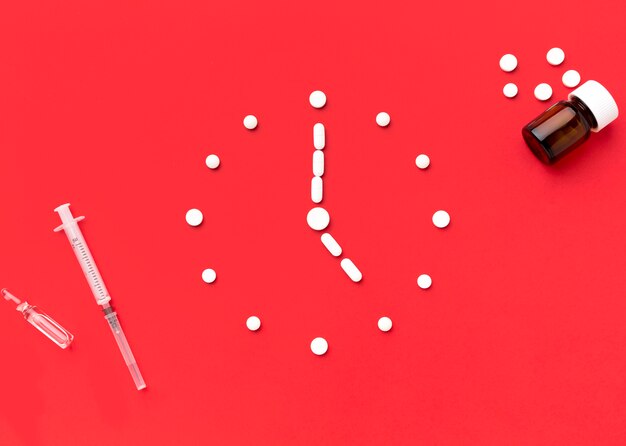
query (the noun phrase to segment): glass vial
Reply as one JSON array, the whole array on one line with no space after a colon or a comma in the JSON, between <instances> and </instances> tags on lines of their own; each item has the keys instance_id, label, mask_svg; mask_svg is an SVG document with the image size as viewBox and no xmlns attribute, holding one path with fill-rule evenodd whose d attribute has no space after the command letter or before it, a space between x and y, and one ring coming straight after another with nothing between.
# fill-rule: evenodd
<instances>
[{"instance_id":1,"label":"glass vial","mask_svg":"<svg viewBox=\"0 0 626 446\"><path fill-rule=\"evenodd\" d=\"M556 103L522 129L523 138L533 153L544 163L551 164L557 161L580 145L589 137L590 133L600 131L618 117L618 107L610 93L598 82L591 80L585 83L568 95L568 100Z\"/></svg>"},{"instance_id":2,"label":"glass vial","mask_svg":"<svg viewBox=\"0 0 626 446\"><path fill-rule=\"evenodd\" d=\"M6 300L14 302L17 305L16 310L22 313L25 319L38 330L60 347L65 350L72 342L75 337L49 316L38 309L38 307L31 305L25 301L21 301L5 289L0 292Z\"/></svg>"}]
</instances>

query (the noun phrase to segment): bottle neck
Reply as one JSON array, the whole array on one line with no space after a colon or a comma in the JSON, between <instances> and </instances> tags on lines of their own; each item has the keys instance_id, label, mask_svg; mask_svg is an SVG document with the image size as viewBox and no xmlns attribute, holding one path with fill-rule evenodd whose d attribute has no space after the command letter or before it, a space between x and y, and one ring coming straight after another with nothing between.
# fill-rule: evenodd
<instances>
[{"instance_id":1,"label":"bottle neck","mask_svg":"<svg viewBox=\"0 0 626 446\"><path fill-rule=\"evenodd\" d=\"M573 95L569 100L570 105L578 111L588 123L591 128L597 128L598 126L597 120L591 111L584 102L577 97Z\"/></svg>"}]
</instances>

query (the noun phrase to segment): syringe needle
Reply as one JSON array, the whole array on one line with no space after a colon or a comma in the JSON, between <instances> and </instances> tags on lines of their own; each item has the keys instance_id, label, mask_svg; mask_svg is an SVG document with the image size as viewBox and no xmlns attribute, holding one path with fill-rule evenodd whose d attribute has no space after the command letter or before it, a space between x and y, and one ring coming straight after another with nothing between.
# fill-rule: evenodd
<instances>
[{"instance_id":1,"label":"syringe needle","mask_svg":"<svg viewBox=\"0 0 626 446\"><path fill-rule=\"evenodd\" d=\"M140 372L126 338L120 324L116 313L109 305L105 305L103 309L105 313L105 318L110 326L118 346L136 386L139 391L147 387Z\"/></svg>"}]
</instances>

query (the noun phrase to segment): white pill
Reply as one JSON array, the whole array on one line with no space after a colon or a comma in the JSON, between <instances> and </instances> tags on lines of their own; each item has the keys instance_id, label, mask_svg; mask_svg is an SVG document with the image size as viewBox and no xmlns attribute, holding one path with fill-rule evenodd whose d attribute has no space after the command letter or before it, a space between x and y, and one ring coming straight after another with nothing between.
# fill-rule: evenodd
<instances>
[{"instance_id":1,"label":"white pill","mask_svg":"<svg viewBox=\"0 0 626 446\"><path fill-rule=\"evenodd\" d=\"M416 157L416 158L415 162L417 167L421 169L425 169L429 167L430 162L430 158L426 155L425 154L421 154Z\"/></svg>"},{"instance_id":2,"label":"white pill","mask_svg":"<svg viewBox=\"0 0 626 446\"><path fill-rule=\"evenodd\" d=\"M258 122L257 118L253 115L248 115L244 118L243 123L246 129L252 130L256 128L258 124Z\"/></svg>"},{"instance_id":3,"label":"white pill","mask_svg":"<svg viewBox=\"0 0 626 446\"><path fill-rule=\"evenodd\" d=\"M516 84L512 83L507 83L503 88L503 92L504 96L508 98L512 98L516 96L518 93L518 88Z\"/></svg>"},{"instance_id":4,"label":"white pill","mask_svg":"<svg viewBox=\"0 0 626 446\"><path fill-rule=\"evenodd\" d=\"M259 318L255 316L251 316L247 319L246 324L247 328L251 331L256 331L260 328L261 324L261 322Z\"/></svg>"},{"instance_id":5,"label":"white pill","mask_svg":"<svg viewBox=\"0 0 626 446\"><path fill-rule=\"evenodd\" d=\"M220 164L220 160L218 156L214 154L210 154L206 159L206 165L211 169L216 169Z\"/></svg>"},{"instance_id":6,"label":"white pill","mask_svg":"<svg viewBox=\"0 0 626 446\"><path fill-rule=\"evenodd\" d=\"M328 343L324 338L318 337L312 340L310 347L311 349L314 354L320 356L325 354L328 350Z\"/></svg>"},{"instance_id":7,"label":"white pill","mask_svg":"<svg viewBox=\"0 0 626 446\"><path fill-rule=\"evenodd\" d=\"M392 322L390 318L388 317L381 317L378 321L378 327L381 331L386 332L390 331L392 327Z\"/></svg>"},{"instance_id":8,"label":"white pill","mask_svg":"<svg viewBox=\"0 0 626 446\"><path fill-rule=\"evenodd\" d=\"M197 209L190 209L186 214L186 221L189 225L194 226L198 226L202 223L203 219L203 215L201 211Z\"/></svg>"},{"instance_id":9,"label":"white pill","mask_svg":"<svg viewBox=\"0 0 626 446\"><path fill-rule=\"evenodd\" d=\"M204 282L209 284L214 282L216 279L216 272L212 269L208 268L210 269L205 269L202 273L202 279Z\"/></svg>"},{"instance_id":10,"label":"white pill","mask_svg":"<svg viewBox=\"0 0 626 446\"><path fill-rule=\"evenodd\" d=\"M390 117L388 113L384 112L381 112L377 114L376 118L376 122L379 126L384 127L388 126L390 122Z\"/></svg>"},{"instance_id":11,"label":"white pill","mask_svg":"<svg viewBox=\"0 0 626 446\"><path fill-rule=\"evenodd\" d=\"M338 242L333 238L331 234L327 233L323 233L321 237L321 241L331 254L336 257L340 256L342 253L342 249Z\"/></svg>"},{"instance_id":12,"label":"white pill","mask_svg":"<svg viewBox=\"0 0 626 446\"><path fill-rule=\"evenodd\" d=\"M349 277L353 282L360 282L362 279L362 274L353 262L349 258L345 258L340 262L341 266L344 271Z\"/></svg>"},{"instance_id":13,"label":"white pill","mask_svg":"<svg viewBox=\"0 0 626 446\"><path fill-rule=\"evenodd\" d=\"M309 97L309 101L311 105L313 107L318 109L324 107L326 103L326 96L324 92L317 90L311 93Z\"/></svg>"},{"instance_id":14,"label":"white pill","mask_svg":"<svg viewBox=\"0 0 626 446\"><path fill-rule=\"evenodd\" d=\"M323 181L321 177L316 176L312 178L311 185L311 198L314 203L320 203L323 198Z\"/></svg>"},{"instance_id":15,"label":"white pill","mask_svg":"<svg viewBox=\"0 0 626 446\"><path fill-rule=\"evenodd\" d=\"M514 70L517 66L518 62L516 57L512 54L505 54L505 55L501 57L499 64L501 69L506 72L510 72Z\"/></svg>"},{"instance_id":16,"label":"white pill","mask_svg":"<svg viewBox=\"0 0 626 446\"><path fill-rule=\"evenodd\" d=\"M537 99L541 101L545 101L549 99L552 95L552 89L550 85L546 83L540 83L535 87L534 94Z\"/></svg>"},{"instance_id":17,"label":"white pill","mask_svg":"<svg viewBox=\"0 0 626 446\"><path fill-rule=\"evenodd\" d=\"M439 210L434 213L432 217L432 221L435 226L439 228L444 228L448 226L450 222L450 217L448 213L443 210Z\"/></svg>"},{"instance_id":18,"label":"white pill","mask_svg":"<svg viewBox=\"0 0 626 446\"><path fill-rule=\"evenodd\" d=\"M329 225L330 221L330 217L328 212L324 208L320 207L314 207L308 212L307 217L307 223L312 229L320 231L325 229Z\"/></svg>"},{"instance_id":19,"label":"white pill","mask_svg":"<svg viewBox=\"0 0 626 446\"><path fill-rule=\"evenodd\" d=\"M315 150L313 154L313 174L316 176L323 176L325 167L324 160L324 152L320 150Z\"/></svg>"},{"instance_id":20,"label":"white pill","mask_svg":"<svg viewBox=\"0 0 626 446\"><path fill-rule=\"evenodd\" d=\"M417 279L417 283L420 288L425 289L429 289L432 284L432 280L430 276L426 274L421 274Z\"/></svg>"},{"instance_id":21,"label":"white pill","mask_svg":"<svg viewBox=\"0 0 626 446\"><path fill-rule=\"evenodd\" d=\"M325 145L325 126L321 123L316 123L313 129L314 147L319 150L324 149Z\"/></svg>"},{"instance_id":22,"label":"white pill","mask_svg":"<svg viewBox=\"0 0 626 446\"><path fill-rule=\"evenodd\" d=\"M563 62L565 58L565 54L563 50L560 48L556 47L551 49L547 52L546 58L549 64L555 66L559 65Z\"/></svg>"},{"instance_id":23,"label":"white pill","mask_svg":"<svg viewBox=\"0 0 626 446\"><path fill-rule=\"evenodd\" d=\"M562 79L563 84L567 87L572 88L578 86L581 80L581 77L579 73L575 70L568 70L563 74Z\"/></svg>"}]
</instances>

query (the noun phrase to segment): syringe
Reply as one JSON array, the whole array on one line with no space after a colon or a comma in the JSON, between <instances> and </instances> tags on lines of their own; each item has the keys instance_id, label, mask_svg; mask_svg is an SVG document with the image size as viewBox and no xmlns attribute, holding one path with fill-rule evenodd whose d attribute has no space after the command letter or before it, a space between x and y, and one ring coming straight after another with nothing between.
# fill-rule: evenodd
<instances>
[{"instance_id":1,"label":"syringe","mask_svg":"<svg viewBox=\"0 0 626 446\"><path fill-rule=\"evenodd\" d=\"M68 203L60 206L55 209L63 223L53 231L57 232L64 230L79 263L87 280L98 305L102 306L105 317L111 328L116 341L138 390L146 388L146 385L142 377L126 338L117 318L117 315L109 303L111 299L105 286L100 274L82 234L77 222L84 220L83 216L74 218L69 208L70 204Z\"/></svg>"}]
</instances>

